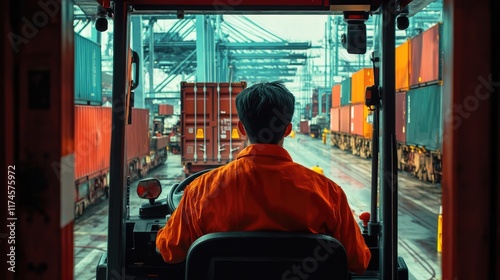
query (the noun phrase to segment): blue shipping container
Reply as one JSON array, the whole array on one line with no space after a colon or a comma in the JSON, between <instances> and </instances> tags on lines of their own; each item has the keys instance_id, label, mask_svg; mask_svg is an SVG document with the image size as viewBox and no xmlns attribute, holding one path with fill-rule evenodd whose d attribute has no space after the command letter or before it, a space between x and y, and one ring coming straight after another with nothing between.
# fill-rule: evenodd
<instances>
[{"instance_id":1,"label":"blue shipping container","mask_svg":"<svg viewBox=\"0 0 500 280\"><path fill-rule=\"evenodd\" d=\"M75 79L74 98L75 104L94 105L102 105L102 64L101 49L100 45L76 33L75 34L75 39L74 43L75 49Z\"/></svg>"}]
</instances>

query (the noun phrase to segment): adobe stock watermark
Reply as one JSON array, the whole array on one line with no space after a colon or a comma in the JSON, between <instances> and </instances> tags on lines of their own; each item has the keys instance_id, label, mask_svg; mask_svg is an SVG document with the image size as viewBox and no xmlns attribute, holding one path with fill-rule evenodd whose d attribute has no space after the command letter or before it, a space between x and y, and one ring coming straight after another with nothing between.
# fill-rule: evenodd
<instances>
[{"instance_id":1,"label":"adobe stock watermark","mask_svg":"<svg viewBox=\"0 0 500 280\"><path fill-rule=\"evenodd\" d=\"M18 34L11 32L7 35L7 37L12 46L15 53L18 54L20 45L29 43L29 39L33 38L38 34L40 29L48 25L49 19L57 15L61 8L61 0L40 0L36 3L42 9L37 11L32 15L31 20L26 17L21 18L22 25L20 29L21 34Z\"/></svg>"},{"instance_id":2,"label":"adobe stock watermark","mask_svg":"<svg viewBox=\"0 0 500 280\"><path fill-rule=\"evenodd\" d=\"M307 258L303 259L300 265L293 265L287 270L283 273L281 279L284 280L295 280L308 279L310 275L317 271L319 267L319 263L325 261L329 258L340 253L338 250L343 250L338 243L331 242L327 242L322 239L316 239L319 244L314 250L312 256Z\"/></svg>"},{"instance_id":3,"label":"adobe stock watermark","mask_svg":"<svg viewBox=\"0 0 500 280\"><path fill-rule=\"evenodd\" d=\"M485 79L482 75L477 78L480 83L476 86L474 94L468 96L464 99L462 104L453 104L453 107L448 110L445 114L444 120L452 124L453 130L458 129L462 124L464 119L466 119L470 117L472 113L478 110L480 106L480 102L488 99L495 90L494 87L500 87L500 82L494 82L492 79L492 73ZM444 134L443 141L447 138Z\"/></svg>"}]
</instances>

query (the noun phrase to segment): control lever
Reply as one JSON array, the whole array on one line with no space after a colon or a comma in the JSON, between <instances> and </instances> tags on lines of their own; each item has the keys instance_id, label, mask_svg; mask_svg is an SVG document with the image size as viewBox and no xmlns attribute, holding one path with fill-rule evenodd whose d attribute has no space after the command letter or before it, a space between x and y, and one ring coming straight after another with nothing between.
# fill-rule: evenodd
<instances>
[{"instance_id":1,"label":"control lever","mask_svg":"<svg viewBox=\"0 0 500 280\"><path fill-rule=\"evenodd\" d=\"M370 212L365 211L365 212L360 213L359 217L362 221L361 227L363 228L363 233L368 233L368 223L370 219Z\"/></svg>"}]
</instances>

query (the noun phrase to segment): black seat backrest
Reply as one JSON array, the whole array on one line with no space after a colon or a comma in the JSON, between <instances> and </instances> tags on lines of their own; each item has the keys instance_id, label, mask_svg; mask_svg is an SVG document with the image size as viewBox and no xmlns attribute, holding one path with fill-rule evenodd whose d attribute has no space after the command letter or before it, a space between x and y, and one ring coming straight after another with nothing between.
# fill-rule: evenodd
<instances>
[{"instance_id":1,"label":"black seat backrest","mask_svg":"<svg viewBox=\"0 0 500 280\"><path fill-rule=\"evenodd\" d=\"M347 256L344 248L340 242L331 236L307 233L267 232L219 232L205 235L196 240L191 246L188 252L186 262L186 280L247 280L286 279L293 280L297 279L318 280L348 279Z\"/></svg>"}]
</instances>

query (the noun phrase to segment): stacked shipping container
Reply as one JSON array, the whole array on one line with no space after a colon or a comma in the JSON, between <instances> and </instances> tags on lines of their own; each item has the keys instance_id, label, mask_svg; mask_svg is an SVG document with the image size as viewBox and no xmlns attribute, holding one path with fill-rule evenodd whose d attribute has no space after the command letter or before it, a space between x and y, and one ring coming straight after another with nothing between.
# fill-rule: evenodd
<instances>
[{"instance_id":1,"label":"stacked shipping container","mask_svg":"<svg viewBox=\"0 0 500 280\"><path fill-rule=\"evenodd\" d=\"M112 111L110 107L93 106L75 105L75 182L76 186L75 209L77 216L83 214L85 207L92 203L101 196L104 191L104 186L109 185L109 174L110 152L112 125L111 119ZM126 136L127 156L127 161L129 165L129 175L133 178L143 175L148 171L147 158L150 154L150 143L148 135L149 121L149 111L145 109L138 109L134 108L132 111L132 124L127 126Z\"/></svg>"},{"instance_id":2,"label":"stacked shipping container","mask_svg":"<svg viewBox=\"0 0 500 280\"><path fill-rule=\"evenodd\" d=\"M440 180L441 172L442 115L441 108L442 60L440 36L443 24L438 24L402 44L396 48L396 75L395 79L396 119L396 139L398 143L398 167L415 175L421 179L435 182ZM365 88L373 84L373 71L367 68L357 71L351 77L332 87L332 105L330 113L331 144L350 151L361 156L370 156L372 129L372 125L368 121L370 113L364 103L364 96Z\"/></svg>"},{"instance_id":3,"label":"stacked shipping container","mask_svg":"<svg viewBox=\"0 0 500 280\"><path fill-rule=\"evenodd\" d=\"M441 175L442 114L442 65L441 42L442 24L437 24L409 40L410 46L409 66L410 72L409 85L410 89L406 92L406 136L405 143L398 144L398 161L401 169L412 173L423 180L435 182L440 181Z\"/></svg>"},{"instance_id":4,"label":"stacked shipping container","mask_svg":"<svg viewBox=\"0 0 500 280\"><path fill-rule=\"evenodd\" d=\"M102 66L101 49L100 45L76 33L74 34L75 42L74 44L75 48L75 70L74 99L75 104L94 105L102 105Z\"/></svg>"},{"instance_id":5,"label":"stacked shipping container","mask_svg":"<svg viewBox=\"0 0 500 280\"><path fill-rule=\"evenodd\" d=\"M368 109L365 105L365 91L366 87L373 85L373 70L369 68L365 68L355 73L350 77L332 87L332 106L330 113L331 144L339 147L344 150L351 150L353 154L359 155L363 157L369 157L371 153L370 142L372 131L372 125L368 121L370 113Z\"/></svg>"}]
</instances>

